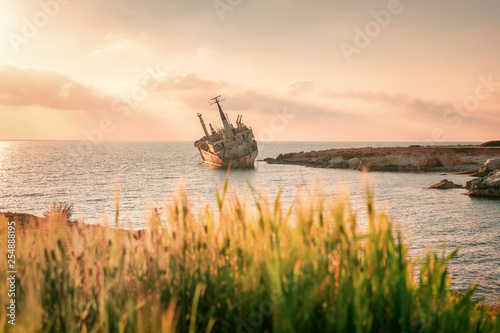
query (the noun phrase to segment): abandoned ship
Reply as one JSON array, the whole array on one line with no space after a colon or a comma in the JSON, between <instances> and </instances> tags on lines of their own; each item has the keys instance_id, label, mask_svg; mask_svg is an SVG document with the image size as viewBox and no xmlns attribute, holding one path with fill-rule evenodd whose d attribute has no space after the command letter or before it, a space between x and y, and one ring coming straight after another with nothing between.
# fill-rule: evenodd
<instances>
[{"instance_id":1,"label":"abandoned ship","mask_svg":"<svg viewBox=\"0 0 500 333\"><path fill-rule=\"evenodd\" d=\"M223 168L231 167L232 168L249 168L254 167L254 163L258 153L258 147L252 129L243 124L241 115L238 115L235 127L230 123L227 116L223 111L220 104L222 101L220 95L211 99L210 105L217 104L221 119L224 127L216 130L210 123L210 134L208 131L201 113L198 114L205 136L195 142L195 146L198 150L202 159L202 163L216 167Z\"/></svg>"}]
</instances>

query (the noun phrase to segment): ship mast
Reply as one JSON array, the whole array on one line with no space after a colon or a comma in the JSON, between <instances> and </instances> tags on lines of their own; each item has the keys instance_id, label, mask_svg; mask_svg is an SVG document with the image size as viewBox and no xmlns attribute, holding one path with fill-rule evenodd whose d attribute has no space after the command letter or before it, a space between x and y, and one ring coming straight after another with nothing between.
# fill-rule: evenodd
<instances>
[{"instance_id":1,"label":"ship mast","mask_svg":"<svg viewBox=\"0 0 500 333\"><path fill-rule=\"evenodd\" d=\"M198 113L197 116L199 117L201 125L202 125L206 138L210 137L209 136L208 132L203 119L201 113Z\"/></svg>"},{"instance_id":2,"label":"ship mast","mask_svg":"<svg viewBox=\"0 0 500 333\"><path fill-rule=\"evenodd\" d=\"M228 137L234 135L233 131L220 105L220 102L224 101L224 99L220 100L221 96L219 94L219 96L212 98L211 101L210 105L217 104L219 110L220 116L224 126L224 130L226 137Z\"/></svg>"}]
</instances>

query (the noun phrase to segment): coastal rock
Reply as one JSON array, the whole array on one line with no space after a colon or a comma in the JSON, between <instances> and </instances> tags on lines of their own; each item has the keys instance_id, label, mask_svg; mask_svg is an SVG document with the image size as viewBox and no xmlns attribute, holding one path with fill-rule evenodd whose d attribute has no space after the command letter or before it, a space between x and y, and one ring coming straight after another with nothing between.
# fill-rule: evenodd
<instances>
[{"instance_id":1,"label":"coastal rock","mask_svg":"<svg viewBox=\"0 0 500 333\"><path fill-rule=\"evenodd\" d=\"M482 166L486 169L491 171L495 170L500 169L500 158L496 158L498 159L491 159L487 160L487 162Z\"/></svg>"},{"instance_id":2,"label":"coastal rock","mask_svg":"<svg viewBox=\"0 0 500 333\"><path fill-rule=\"evenodd\" d=\"M477 177L482 177L486 176L491 172L495 170L500 169L500 158L496 158L498 159L488 159L486 163L485 162L479 172L473 174L470 176Z\"/></svg>"},{"instance_id":3,"label":"coastal rock","mask_svg":"<svg viewBox=\"0 0 500 333\"><path fill-rule=\"evenodd\" d=\"M489 141L482 144L479 146L486 147L500 147L500 140L496 140L498 141Z\"/></svg>"},{"instance_id":4,"label":"coastal rock","mask_svg":"<svg viewBox=\"0 0 500 333\"><path fill-rule=\"evenodd\" d=\"M361 148L341 149L281 154L275 158L268 158L264 160L270 164L284 164L301 165L310 167L352 169L361 170L366 169L372 171L422 172L436 171L447 172L460 172L470 170L479 170L488 158L498 159L500 151L496 149L472 147L388 147L384 148Z\"/></svg>"},{"instance_id":5,"label":"coastal rock","mask_svg":"<svg viewBox=\"0 0 500 333\"><path fill-rule=\"evenodd\" d=\"M0 222L3 218L7 221L15 221L16 225L22 228L27 227L35 227L39 225L39 223L43 221L43 218L35 216L36 215L22 213L4 212L0 212Z\"/></svg>"},{"instance_id":6,"label":"coastal rock","mask_svg":"<svg viewBox=\"0 0 500 333\"><path fill-rule=\"evenodd\" d=\"M479 169L473 169L475 170L470 170L458 172L453 173L453 175L471 175L476 173L479 172Z\"/></svg>"},{"instance_id":7,"label":"coastal rock","mask_svg":"<svg viewBox=\"0 0 500 333\"><path fill-rule=\"evenodd\" d=\"M431 186L430 187L430 188L437 189L449 189L460 188L464 188L464 186L457 184L451 181L449 181L446 179L445 179L440 182Z\"/></svg>"},{"instance_id":8,"label":"coastal rock","mask_svg":"<svg viewBox=\"0 0 500 333\"><path fill-rule=\"evenodd\" d=\"M500 197L500 169L492 172L488 175L484 177L473 180L467 183L469 190L467 194L470 196L485 196Z\"/></svg>"}]
</instances>

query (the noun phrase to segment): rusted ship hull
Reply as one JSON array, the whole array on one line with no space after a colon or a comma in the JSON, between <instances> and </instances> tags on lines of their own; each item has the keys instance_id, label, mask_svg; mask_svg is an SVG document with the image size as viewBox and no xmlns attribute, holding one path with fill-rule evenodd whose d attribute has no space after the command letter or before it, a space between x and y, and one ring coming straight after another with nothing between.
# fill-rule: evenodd
<instances>
[{"instance_id":1,"label":"rusted ship hull","mask_svg":"<svg viewBox=\"0 0 500 333\"><path fill-rule=\"evenodd\" d=\"M198 150L203 161L201 163L220 168L252 168L258 153L258 147L252 129L243 124L241 115L238 115L235 127L231 124L220 106L220 96L213 98L213 104L217 104L223 127L215 130L210 123L210 133L206 126L201 113L197 113L205 136L195 142L194 145Z\"/></svg>"},{"instance_id":2,"label":"rusted ship hull","mask_svg":"<svg viewBox=\"0 0 500 333\"><path fill-rule=\"evenodd\" d=\"M220 157L207 151L201 150L199 150L201 156L203 160L201 163L211 166L219 168L227 168L231 165L231 168L254 168L255 160L258 154L258 151L255 151L247 155L227 161L223 161Z\"/></svg>"}]
</instances>

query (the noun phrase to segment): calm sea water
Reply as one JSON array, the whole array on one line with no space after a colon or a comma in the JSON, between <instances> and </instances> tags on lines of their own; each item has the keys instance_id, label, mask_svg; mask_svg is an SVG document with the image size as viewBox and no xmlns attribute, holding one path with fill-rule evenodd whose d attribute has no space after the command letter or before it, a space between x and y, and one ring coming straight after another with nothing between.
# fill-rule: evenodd
<instances>
[{"instance_id":1,"label":"calm sea water","mask_svg":"<svg viewBox=\"0 0 500 333\"><path fill-rule=\"evenodd\" d=\"M191 142L102 142L83 154L73 154L78 142L0 142L0 211L12 211L41 215L51 202L65 202L75 204L79 216L88 223L101 223L106 219L113 221L114 201L114 180L119 179L121 190L121 217L136 227L142 227L146 211L152 207L160 208L169 200L182 180L192 201L197 205L215 202L214 187L223 185L227 173L197 163L199 158L196 150ZM429 186L445 178L461 184L470 179L466 176L453 175L381 172L371 172L369 177L374 185L378 207L384 207L399 222L412 249L411 256L417 256L428 247L446 243L450 249L460 247L459 254L451 265L455 289L463 290L470 283L480 282L482 286L480 292L490 300L496 301L500 296L500 200L467 197L464 190L428 190ZM271 165L258 161L254 170L233 170L230 175L230 186L248 194L247 179L255 188L263 184L270 196L276 194L279 188L283 188L283 202L288 205L293 202L297 190L310 188L316 180L322 182L327 193L335 197L340 185L349 189L354 206L363 220L364 180L360 172L351 170L321 169L282 165ZM281 153L338 148L394 146L407 146L412 143L348 142L261 142L259 146L259 159L275 157Z\"/></svg>"}]
</instances>

